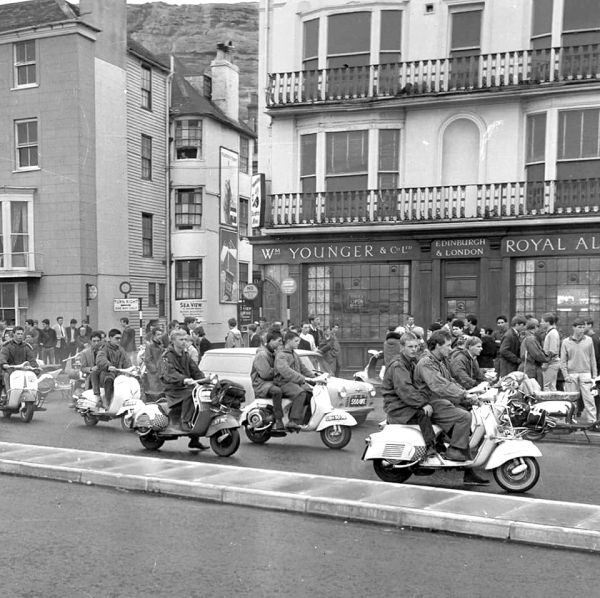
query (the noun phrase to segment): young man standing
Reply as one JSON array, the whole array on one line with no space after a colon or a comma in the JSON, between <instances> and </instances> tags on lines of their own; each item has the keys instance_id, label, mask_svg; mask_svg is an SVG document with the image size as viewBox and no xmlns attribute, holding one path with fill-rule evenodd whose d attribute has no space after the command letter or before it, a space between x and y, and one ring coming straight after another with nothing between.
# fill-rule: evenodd
<instances>
[{"instance_id":1,"label":"young man standing","mask_svg":"<svg viewBox=\"0 0 600 598\"><path fill-rule=\"evenodd\" d=\"M564 378L566 392L579 392L584 406L581 423L594 423L597 418L595 400L591 392L593 384L593 379L598 375L593 344L591 338L585 334L585 320L577 319L572 323L572 335L562 341L560 353L560 365Z\"/></svg>"},{"instance_id":2,"label":"young man standing","mask_svg":"<svg viewBox=\"0 0 600 598\"><path fill-rule=\"evenodd\" d=\"M542 365L543 390L548 391L557 391L556 383L559 369L560 369L560 348L561 344L559 332L556 328L556 319L552 313L544 313L541 318L541 328L544 333L543 349L548 359L547 363Z\"/></svg>"}]
</instances>

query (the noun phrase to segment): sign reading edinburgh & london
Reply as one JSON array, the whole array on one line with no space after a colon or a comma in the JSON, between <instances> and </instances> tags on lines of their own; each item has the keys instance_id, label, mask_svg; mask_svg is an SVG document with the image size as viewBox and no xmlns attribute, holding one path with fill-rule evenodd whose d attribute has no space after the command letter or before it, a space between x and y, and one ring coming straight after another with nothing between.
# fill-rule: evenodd
<instances>
[{"instance_id":1,"label":"sign reading edinburgh & london","mask_svg":"<svg viewBox=\"0 0 600 598\"><path fill-rule=\"evenodd\" d=\"M255 264L308 263L314 263L370 261L389 261L408 260L419 257L419 248L417 244L411 241L375 241L371 242L312 243L293 245L278 244L274 245L253 245L253 259Z\"/></svg>"},{"instance_id":2,"label":"sign reading edinburgh & london","mask_svg":"<svg viewBox=\"0 0 600 598\"><path fill-rule=\"evenodd\" d=\"M488 253L489 246L486 238L458 238L456 239L442 239L433 241L431 245L431 251L432 257L439 258L462 258L483 257Z\"/></svg>"}]
</instances>

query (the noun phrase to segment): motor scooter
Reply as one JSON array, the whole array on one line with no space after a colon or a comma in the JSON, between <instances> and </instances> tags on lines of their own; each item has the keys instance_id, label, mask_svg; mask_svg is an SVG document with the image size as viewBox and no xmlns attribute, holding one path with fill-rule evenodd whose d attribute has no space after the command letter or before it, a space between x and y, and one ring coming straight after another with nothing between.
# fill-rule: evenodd
<instances>
[{"instance_id":1,"label":"motor scooter","mask_svg":"<svg viewBox=\"0 0 600 598\"><path fill-rule=\"evenodd\" d=\"M97 400L92 389L83 391L77 401L74 409L81 414L87 426L95 426L100 421L110 421L114 419L120 419L122 428L128 432L131 428L131 416L135 408L144 404L141 398L141 391L138 379L139 372L136 366L124 369L117 369L118 374L115 379L113 397L108 410L102 408L102 400ZM101 387L101 397L104 397L104 389Z\"/></svg>"},{"instance_id":2,"label":"motor scooter","mask_svg":"<svg viewBox=\"0 0 600 598\"><path fill-rule=\"evenodd\" d=\"M579 392L557 391L542 391L536 382L526 378L520 381L519 390L521 399L527 406L529 410L529 421L524 424L526 429L524 437L533 440L542 440L547 434L558 435L565 435L582 431L589 444L591 440L587 432L600 432L600 418L593 422L581 422L576 417L578 400L580 396ZM595 399L597 414L600 414L600 401L598 397L598 386L600 382L600 376L594 380L594 387L591 392ZM535 416L544 418L542 424L533 425L529 423Z\"/></svg>"},{"instance_id":3,"label":"motor scooter","mask_svg":"<svg viewBox=\"0 0 600 598\"><path fill-rule=\"evenodd\" d=\"M352 433L351 426L357 425L356 419L352 415L341 409L333 409L327 387L327 373L305 381L314 387L303 425L293 432L319 432L322 441L328 448L339 449L343 448L350 442ZM242 411L240 422L245 428L246 435L250 441L256 444L263 444L273 437L286 435L274 431L275 420L272 400L267 398L257 398ZM292 400L284 398L282 402L285 422L289 417Z\"/></svg>"},{"instance_id":4,"label":"motor scooter","mask_svg":"<svg viewBox=\"0 0 600 598\"><path fill-rule=\"evenodd\" d=\"M240 404L244 399L245 392L241 386L226 380L219 381L216 376L193 381L192 397L194 408L190 429L183 430L178 421L179 409L169 409L166 399L162 398L155 402L135 407L130 421L132 429L137 433L144 448L151 451L159 450L167 440L178 440L182 437L209 437L211 450L220 457L229 457L239 449L240 441L238 416Z\"/></svg>"},{"instance_id":5,"label":"motor scooter","mask_svg":"<svg viewBox=\"0 0 600 598\"><path fill-rule=\"evenodd\" d=\"M397 483L404 483L414 474L420 476L430 475L439 470L462 470L466 468L480 468L491 470L498 485L510 493L525 492L533 488L539 479L540 469L537 458L542 456L540 450L530 441L522 438L523 431L512 427L509 419L507 424L501 425L501 413L508 407L496 396L493 403L480 399L480 404L473 407L472 412L473 422L469 448L472 458L464 462L452 461L444 458L443 452L428 456L419 425L386 424L381 431L372 434L366 438L366 447L362 459L372 461L376 475L383 481ZM442 430L435 424L433 428L439 440Z\"/></svg>"},{"instance_id":6,"label":"motor scooter","mask_svg":"<svg viewBox=\"0 0 600 598\"><path fill-rule=\"evenodd\" d=\"M8 389L3 389L0 399L0 410L4 418L9 418L14 414L18 413L22 421L26 423L31 422L34 413L37 409L42 410L42 406L46 395L41 396L38 390L38 378L35 370L27 361L19 365L12 365L8 367L9 375Z\"/></svg>"}]
</instances>

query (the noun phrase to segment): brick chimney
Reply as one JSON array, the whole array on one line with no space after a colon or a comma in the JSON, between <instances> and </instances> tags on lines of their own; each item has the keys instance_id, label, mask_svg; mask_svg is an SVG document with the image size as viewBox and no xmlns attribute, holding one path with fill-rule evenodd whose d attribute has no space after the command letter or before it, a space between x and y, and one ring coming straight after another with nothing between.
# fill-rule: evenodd
<instances>
[{"instance_id":1,"label":"brick chimney","mask_svg":"<svg viewBox=\"0 0 600 598\"><path fill-rule=\"evenodd\" d=\"M97 35L96 48L96 57L124 69L126 65L127 35L127 13L126 0L80 0L79 5L81 20L94 26L101 30Z\"/></svg>"},{"instance_id":2,"label":"brick chimney","mask_svg":"<svg viewBox=\"0 0 600 598\"><path fill-rule=\"evenodd\" d=\"M217 44L217 51L215 59L210 63L210 72L212 80L212 101L230 118L237 121L239 120L239 67L235 65L231 62L231 55L234 49L233 45L230 41L228 44L222 43Z\"/></svg>"}]
</instances>

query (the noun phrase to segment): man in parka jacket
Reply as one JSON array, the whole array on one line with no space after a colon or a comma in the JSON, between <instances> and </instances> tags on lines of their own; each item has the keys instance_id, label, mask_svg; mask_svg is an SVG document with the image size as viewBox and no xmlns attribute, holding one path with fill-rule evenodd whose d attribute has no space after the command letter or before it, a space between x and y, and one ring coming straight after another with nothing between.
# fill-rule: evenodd
<instances>
[{"instance_id":1,"label":"man in parka jacket","mask_svg":"<svg viewBox=\"0 0 600 598\"><path fill-rule=\"evenodd\" d=\"M114 388L114 381L117 375L117 369L125 369L131 367L131 362L127 353L120 345L121 337L121 331L115 328L110 330L108 336L108 340L104 346L99 350L96 359L97 370L99 373L99 380L105 391L103 408L108 411L112 400Z\"/></svg>"},{"instance_id":2,"label":"man in parka jacket","mask_svg":"<svg viewBox=\"0 0 600 598\"><path fill-rule=\"evenodd\" d=\"M306 383L306 379L315 377L313 373L302 363L295 350L298 346L300 339L299 335L292 331L287 331L284 337L284 347L275 353L275 383L281 387L283 397L291 399L292 403L289 414L288 428L297 431L304 422L305 406L310 386Z\"/></svg>"},{"instance_id":3,"label":"man in parka jacket","mask_svg":"<svg viewBox=\"0 0 600 598\"><path fill-rule=\"evenodd\" d=\"M275 421L275 425L273 431L280 435L285 435L285 429L283 424L282 391L280 387L274 382L275 376L275 358L276 352L280 349L282 342L282 334L278 331L270 331L266 337L266 345L262 347L258 350L254 359L251 371L251 379L255 396L256 397L272 398Z\"/></svg>"}]
</instances>

